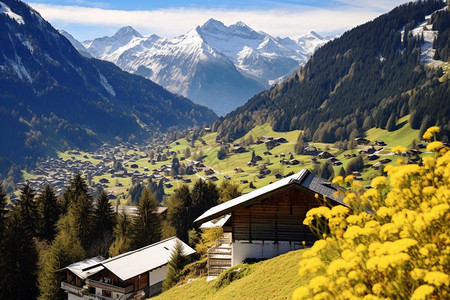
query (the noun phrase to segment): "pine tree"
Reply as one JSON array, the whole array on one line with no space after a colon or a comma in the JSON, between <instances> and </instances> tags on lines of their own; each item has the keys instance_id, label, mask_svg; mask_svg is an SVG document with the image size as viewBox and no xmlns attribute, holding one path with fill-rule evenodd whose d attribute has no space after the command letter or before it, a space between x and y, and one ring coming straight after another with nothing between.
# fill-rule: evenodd
<instances>
[{"instance_id":1,"label":"pine tree","mask_svg":"<svg viewBox=\"0 0 450 300\"><path fill-rule=\"evenodd\" d=\"M219 198L219 193L215 184L210 181L206 182L201 179L197 180L192 189L191 195L192 199L192 212L191 216L195 219L196 218L205 211L212 207L216 205Z\"/></svg>"},{"instance_id":2,"label":"pine tree","mask_svg":"<svg viewBox=\"0 0 450 300\"><path fill-rule=\"evenodd\" d=\"M346 177L346 173L344 167L341 167L339 171L339 176L341 176L345 178Z\"/></svg>"},{"instance_id":3,"label":"pine tree","mask_svg":"<svg viewBox=\"0 0 450 300\"><path fill-rule=\"evenodd\" d=\"M3 186L4 185L0 184L0 253L3 253L0 256L0 287L4 286L7 274L6 271L6 264L8 263L5 259L4 255L6 246L4 237L6 229L7 221L7 217L6 219L7 213L6 205L7 203L6 194L3 190ZM0 288L0 299L4 299L5 294L3 288Z\"/></svg>"},{"instance_id":4,"label":"pine tree","mask_svg":"<svg viewBox=\"0 0 450 300\"><path fill-rule=\"evenodd\" d=\"M163 291L167 290L174 286L179 280L181 276L181 272L186 264L189 262L189 258L184 253L183 245L178 239L171 254L169 263L168 264L169 270L166 276L166 280L163 283Z\"/></svg>"},{"instance_id":5,"label":"pine tree","mask_svg":"<svg viewBox=\"0 0 450 300\"><path fill-rule=\"evenodd\" d=\"M25 221L23 212L19 209L13 210L7 223L3 238L3 242L4 246L1 253L2 259L2 275L0 279L1 292L0 299L35 299L37 295L37 290L36 283L38 255L29 226Z\"/></svg>"},{"instance_id":6,"label":"pine tree","mask_svg":"<svg viewBox=\"0 0 450 300\"><path fill-rule=\"evenodd\" d=\"M74 220L72 219L70 215L64 215L57 223L57 234L51 248L41 255L39 262L39 270L38 283L40 295L39 300L52 299L67 299L67 295L60 288L60 283L64 278L64 274L54 272L55 271L85 258L85 252L78 237L72 229Z\"/></svg>"},{"instance_id":7,"label":"pine tree","mask_svg":"<svg viewBox=\"0 0 450 300\"><path fill-rule=\"evenodd\" d=\"M190 191L187 185L183 184L181 187L176 190L174 195L168 200L168 218L171 225L175 228L176 236L186 243L188 240L188 231L193 225L193 220L190 215L190 208L192 201Z\"/></svg>"},{"instance_id":8,"label":"pine tree","mask_svg":"<svg viewBox=\"0 0 450 300\"><path fill-rule=\"evenodd\" d=\"M7 208L6 210L7 200L7 196L3 189L3 186L0 182L0 245L1 243L2 235L5 229L6 222ZM1 253L1 249L0 247L0 251Z\"/></svg>"},{"instance_id":9,"label":"pine tree","mask_svg":"<svg viewBox=\"0 0 450 300\"><path fill-rule=\"evenodd\" d=\"M77 202L72 203L69 207L68 213L66 214L70 217L72 229L71 229L80 241L83 249L88 250L92 242L93 226L92 218L93 206L92 200L89 195L79 195L77 198Z\"/></svg>"},{"instance_id":10,"label":"pine tree","mask_svg":"<svg viewBox=\"0 0 450 300\"><path fill-rule=\"evenodd\" d=\"M134 230L135 235L133 239L133 244L135 249L140 248L147 245L152 244L159 241L161 237L161 221L159 215L156 214L156 210L158 203L154 195L149 191L148 187L145 187L142 193L139 204L138 209L138 214L135 221Z\"/></svg>"},{"instance_id":11,"label":"pine tree","mask_svg":"<svg viewBox=\"0 0 450 300\"><path fill-rule=\"evenodd\" d=\"M28 183L22 187L20 196L19 201L16 207L18 210L25 225L34 237L38 230L38 223L37 204L34 199L35 195L34 191Z\"/></svg>"},{"instance_id":12,"label":"pine tree","mask_svg":"<svg viewBox=\"0 0 450 300\"><path fill-rule=\"evenodd\" d=\"M82 177L81 174L77 173L73 177L69 186L64 193L63 197L65 197L67 202L67 209L70 204L71 204L78 201L80 197L86 197L91 198L88 192L88 188L85 181Z\"/></svg>"},{"instance_id":13,"label":"pine tree","mask_svg":"<svg viewBox=\"0 0 450 300\"><path fill-rule=\"evenodd\" d=\"M93 213L94 239L93 245L96 253L106 256L113 240L113 230L115 225L116 217L114 210L109 200L106 192L103 189L97 200Z\"/></svg>"},{"instance_id":14,"label":"pine tree","mask_svg":"<svg viewBox=\"0 0 450 300\"><path fill-rule=\"evenodd\" d=\"M328 161L320 165L317 175L325 179L329 180L329 179L334 177L334 170L331 163Z\"/></svg>"},{"instance_id":15,"label":"pine tree","mask_svg":"<svg viewBox=\"0 0 450 300\"><path fill-rule=\"evenodd\" d=\"M358 156L350 161L347 165L346 168L346 174L350 174L354 171L360 171L362 170L364 166L364 162L362 156Z\"/></svg>"},{"instance_id":16,"label":"pine tree","mask_svg":"<svg viewBox=\"0 0 450 300\"><path fill-rule=\"evenodd\" d=\"M184 154L185 158L189 158L191 156L191 152L189 147L186 147L185 152L184 150Z\"/></svg>"},{"instance_id":17,"label":"pine tree","mask_svg":"<svg viewBox=\"0 0 450 300\"><path fill-rule=\"evenodd\" d=\"M396 117L394 113L392 113L387 122L386 126L386 130L390 131L394 131L396 127Z\"/></svg>"},{"instance_id":18,"label":"pine tree","mask_svg":"<svg viewBox=\"0 0 450 300\"><path fill-rule=\"evenodd\" d=\"M109 250L109 257L113 257L131 250L132 236L132 221L130 217L125 214L117 214L117 221L114 230L113 237L114 235L114 240Z\"/></svg>"},{"instance_id":19,"label":"pine tree","mask_svg":"<svg viewBox=\"0 0 450 300\"><path fill-rule=\"evenodd\" d=\"M219 194L220 196L218 200L218 203L222 203L235 198L239 197L242 193L239 184L230 182L231 181L223 180L219 187Z\"/></svg>"},{"instance_id":20,"label":"pine tree","mask_svg":"<svg viewBox=\"0 0 450 300\"><path fill-rule=\"evenodd\" d=\"M294 145L294 150L295 154L300 155L298 154L303 154L304 149L305 147L304 148L304 143L302 138L300 138L297 142L295 146Z\"/></svg>"},{"instance_id":21,"label":"pine tree","mask_svg":"<svg viewBox=\"0 0 450 300\"><path fill-rule=\"evenodd\" d=\"M47 184L37 199L38 210L39 218L39 236L50 241L54 239L56 232L56 227L55 227L60 215L60 210L55 192L51 186Z\"/></svg>"}]
</instances>

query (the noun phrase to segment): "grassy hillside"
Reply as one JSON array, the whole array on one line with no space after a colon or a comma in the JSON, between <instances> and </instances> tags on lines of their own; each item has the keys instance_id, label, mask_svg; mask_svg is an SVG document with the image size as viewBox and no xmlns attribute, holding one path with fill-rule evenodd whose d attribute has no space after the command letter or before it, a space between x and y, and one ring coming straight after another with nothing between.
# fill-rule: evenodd
<instances>
[{"instance_id":1,"label":"grassy hillside","mask_svg":"<svg viewBox=\"0 0 450 300\"><path fill-rule=\"evenodd\" d=\"M243 268L248 268L248 275L232 282L228 285L217 290L215 286L219 278L206 283L206 277L202 277L191 282L176 286L171 289L152 299L160 300L167 299L219 299L290 299L293 291L309 279L298 275L299 263L302 254L305 250L299 250L290 252L272 259L248 265L244 264L239 266Z\"/></svg>"},{"instance_id":2,"label":"grassy hillside","mask_svg":"<svg viewBox=\"0 0 450 300\"><path fill-rule=\"evenodd\" d=\"M225 176L230 177L232 182L238 183L244 193L251 192L250 183L256 188L260 188L278 180L274 175L278 173L284 176L292 172L296 173L305 168L311 169L314 167L313 156L309 155L297 155L293 153L296 141L300 131L276 132L267 123L255 127L243 137L233 142L230 146L237 145L244 145L246 151L242 153L228 153L225 159L219 160L217 155L222 145L216 142L217 133L209 133L196 140L193 146L188 137L179 139L169 145L171 151L176 152L178 158L184 156L185 150L189 148L191 155L180 162L185 165L202 155L204 164L217 172L213 175L219 179L214 183L219 184L225 180ZM386 144L380 152L380 158L372 161L365 160L365 168L362 173L363 185L369 184L372 178L380 173L370 166L384 158L390 158L395 165L397 158L390 155L392 147L399 145L409 148L413 140L418 141L419 130L412 129L409 123L409 115L398 121L396 130L391 132L377 128L372 128L366 132L366 138L372 141L383 140ZM309 143L323 151L327 151L335 155L342 165L333 167L335 174L339 174L340 168L345 169L350 159L344 157L348 154L358 155L358 151L368 148L367 146L358 146L354 149L344 150L337 148L336 144L320 143ZM92 183L98 183L101 178L107 178L109 182L107 190L117 195L122 199L127 196L127 189L131 187L131 177L123 178L113 177L109 174L92 177ZM172 156L170 159L152 164L148 158L142 158L132 163L138 165L137 169L130 169L131 163L124 163L129 171L139 170L139 172L151 174L154 170L164 165L171 164ZM263 153L268 151L265 144L248 143L249 139L256 141L260 136L282 137L289 141L270 150L270 156ZM80 151L80 154L58 153L60 158L68 160L88 161L96 166L100 161L92 158L92 154ZM168 197L184 182L168 176L173 187L165 188L165 192ZM203 171L192 175L183 175L184 179L191 179L190 185L194 184L198 178L209 178ZM248 166L253 151L263 159L255 166ZM283 158L290 159L291 156L301 162L297 165L285 165L280 162ZM263 165L271 172L263 178L257 178ZM128 150L126 154L144 154L137 149ZM26 180L39 177L30 173L25 173ZM323 163L327 159L320 159L319 162ZM235 172L235 168L240 168L239 172ZM376 146L377 151L382 147ZM123 199L122 204L126 203Z\"/></svg>"}]
</instances>

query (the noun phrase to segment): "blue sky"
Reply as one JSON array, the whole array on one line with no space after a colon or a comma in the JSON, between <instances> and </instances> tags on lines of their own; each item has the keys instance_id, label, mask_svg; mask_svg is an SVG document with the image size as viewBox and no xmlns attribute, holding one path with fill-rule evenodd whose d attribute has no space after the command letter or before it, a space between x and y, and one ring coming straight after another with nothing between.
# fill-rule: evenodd
<instances>
[{"instance_id":1,"label":"blue sky","mask_svg":"<svg viewBox=\"0 0 450 300\"><path fill-rule=\"evenodd\" d=\"M80 41L113 34L121 27L130 25L144 35L155 34L164 37L172 37L181 35L212 18L222 21L226 26L241 21L256 30L260 30L275 36L295 38L302 34L313 30L320 33L341 32L368 21L383 13L387 12L399 5L408 2L404 0L332 0L328 1L308 0L268 0L264 1L248 0L219 1L207 0L128 0L124 1L114 0L32 0L27 2L55 27L69 32Z\"/></svg>"}]
</instances>

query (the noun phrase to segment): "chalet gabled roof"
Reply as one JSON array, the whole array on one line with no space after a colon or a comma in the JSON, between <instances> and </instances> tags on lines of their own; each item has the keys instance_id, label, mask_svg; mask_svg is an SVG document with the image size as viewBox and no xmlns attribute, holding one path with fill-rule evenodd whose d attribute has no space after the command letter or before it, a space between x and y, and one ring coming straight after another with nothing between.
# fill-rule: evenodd
<instances>
[{"instance_id":1,"label":"chalet gabled roof","mask_svg":"<svg viewBox=\"0 0 450 300\"><path fill-rule=\"evenodd\" d=\"M83 270L84 271L88 269L101 266L106 269L107 269L124 281L149 271L156 269L165 265L170 261L170 257L177 242L178 241L182 243L185 255L191 255L196 251L184 243L176 237L173 237L144 247L133 251L127 252L122 254L102 261L95 265L89 267Z\"/></svg>"},{"instance_id":2,"label":"chalet gabled roof","mask_svg":"<svg viewBox=\"0 0 450 300\"><path fill-rule=\"evenodd\" d=\"M339 190L343 189L314 174L306 169L302 169L299 173L295 174L253 191L211 208L204 213L195 220L196 223L200 224L230 213L237 209L245 207L257 202L260 202L270 197L281 190L286 189L292 186L309 190L310 192L325 196L328 199L346 206L341 197L335 198L334 193Z\"/></svg>"},{"instance_id":3,"label":"chalet gabled roof","mask_svg":"<svg viewBox=\"0 0 450 300\"><path fill-rule=\"evenodd\" d=\"M96 256L98 257L89 258L72 264L64 268L57 270L57 272L65 270L69 270L70 271L83 280L92 275L104 269L104 267L98 264L105 259L101 256Z\"/></svg>"}]
</instances>

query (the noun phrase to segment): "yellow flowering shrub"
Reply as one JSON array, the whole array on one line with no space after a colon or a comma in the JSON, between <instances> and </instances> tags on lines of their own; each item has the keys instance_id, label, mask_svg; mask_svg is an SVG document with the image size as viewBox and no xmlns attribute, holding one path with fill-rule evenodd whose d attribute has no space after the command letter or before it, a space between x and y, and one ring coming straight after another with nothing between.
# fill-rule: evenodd
<instances>
[{"instance_id":1,"label":"yellow flowering shrub","mask_svg":"<svg viewBox=\"0 0 450 300\"><path fill-rule=\"evenodd\" d=\"M323 207L314 208L307 213L304 224L324 238L317 241L312 248L306 251L300 264L299 276L313 276L309 283L296 289L292 299L450 299L450 150L441 143L435 141L428 144L427 150L434 152L434 157L424 157L420 165L406 165L390 166L385 169L387 177L375 177L369 190L361 191L359 186L355 186L351 177L345 178L339 177L332 182L338 184L351 183L353 187L342 195L347 206ZM439 127L431 127L427 132L430 141L439 131ZM393 152L404 152L403 147L395 147ZM331 260L329 253L334 253Z\"/></svg>"}]
</instances>

